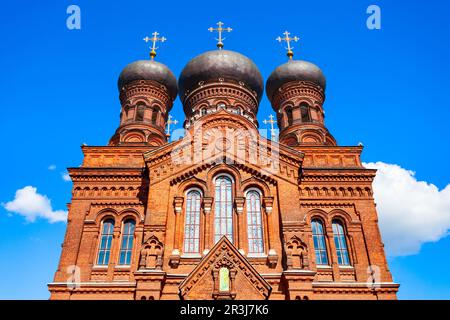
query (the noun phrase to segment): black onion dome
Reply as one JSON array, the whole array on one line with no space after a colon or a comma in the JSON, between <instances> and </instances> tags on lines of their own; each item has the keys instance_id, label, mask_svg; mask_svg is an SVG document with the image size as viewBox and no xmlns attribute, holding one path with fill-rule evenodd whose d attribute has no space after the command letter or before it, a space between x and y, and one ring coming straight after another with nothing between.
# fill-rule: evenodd
<instances>
[{"instance_id":1,"label":"black onion dome","mask_svg":"<svg viewBox=\"0 0 450 320\"><path fill-rule=\"evenodd\" d=\"M322 71L319 67L312 63L306 61L298 60L289 60L288 62L277 67L272 73L267 80L266 85L266 94L270 101L271 101L274 94L283 84L293 81L307 81L312 82L320 86L325 90L326 84L326 79Z\"/></svg>"},{"instance_id":2,"label":"black onion dome","mask_svg":"<svg viewBox=\"0 0 450 320\"><path fill-rule=\"evenodd\" d=\"M254 62L242 54L233 51L225 50L212 50L204 53L194 58L186 65L181 74L178 82L180 99L183 99L186 92L189 92L197 88L200 81L205 81L219 78L230 79L243 82L248 87L257 93L258 102L261 98L264 86L262 76Z\"/></svg>"},{"instance_id":3,"label":"black onion dome","mask_svg":"<svg viewBox=\"0 0 450 320\"><path fill-rule=\"evenodd\" d=\"M165 65L161 63L157 62L153 60L140 60L129 64L123 69L120 75L118 80L118 84L119 90L127 84L137 80L152 80L161 84L165 86L169 92L172 99L176 98L178 90L176 77L170 69Z\"/></svg>"}]
</instances>

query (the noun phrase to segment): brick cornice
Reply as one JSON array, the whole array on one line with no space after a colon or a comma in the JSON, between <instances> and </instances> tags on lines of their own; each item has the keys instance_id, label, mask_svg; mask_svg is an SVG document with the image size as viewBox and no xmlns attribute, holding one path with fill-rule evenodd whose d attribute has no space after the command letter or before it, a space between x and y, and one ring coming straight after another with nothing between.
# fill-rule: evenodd
<instances>
[{"instance_id":1,"label":"brick cornice","mask_svg":"<svg viewBox=\"0 0 450 320\"><path fill-rule=\"evenodd\" d=\"M115 208L120 207L124 208L137 207L143 207L144 205L145 204L139 201L99 201L97 202L93 202L92 201L91 206L96 207L113 207Z\"/></svg>"},{"instance_id":2,"label":"brick cornice","mask_svg":"<svg viewBox=\"0 0 450 320\"><path fill-rule=\"evenodd\" d=\"M87 181L91 182L94 181L129 181L138 182L142 180L143 176L143 168L107 168L103 167L99 168L93 168L82 167L80 168L67 168L70 176L74 182Z\"/></svg>"},{"instance_id":3,"label":"brick cornice","mask_svg":"<svg viewBox=\"0 0 450 320\"><path fill-rule=\"evenodd\" d=\"M114 154L121 153L127 155L131 153L143 153L156 148L156 147L152 146L134 145L107 146L92 146L82 145L81 148L84 155L93 153L108 154Z\"/></svg>"},{"instance_id":4,"label":"brick cornice","mask_svg":"<svg viewBox=\"0 0 450 320\"><path fill-rule=\"evenodd\" d=\"M330 168L303 168L301 178L302 182L332 181L337 181L341 182L346 181L361 181L372 182L376 174L376 170L361 168L339 168L334 167Z\"/></svg>"}]
</instances>

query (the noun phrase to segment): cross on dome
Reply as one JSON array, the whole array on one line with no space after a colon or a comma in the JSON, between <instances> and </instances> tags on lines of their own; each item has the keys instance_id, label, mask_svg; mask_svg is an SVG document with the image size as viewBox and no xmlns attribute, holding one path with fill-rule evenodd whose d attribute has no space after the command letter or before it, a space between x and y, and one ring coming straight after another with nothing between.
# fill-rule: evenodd
<instances>
[{"instance_id":1,"label":"cross on dome","mask_svg":"<svg viewBox=\"0 0 450 320\"><path fill-rule=\"evenodd\" d=\"M218 41L217 46L219 49L220 51L223 47L223 40L225 40L226 39L222 37L222 32L231 32L232 30L232 28L228 27L227 28L223 28L223 22L220 21L217 23L218 27L216 28L211 27L207 29L211 32L217 31L218 33L218 37L216 40Z\"/></svg>"},{"instance_id":2,"label":"cross on dome","mask_svg":"<svg viewBox=\"0 0 450 320\"><path fill-rule=\"evenodd\" d=\"M158 37L159 33L156 31L152 33L152 37L151 38L147 36L144 38L143 39L146 43L151 42L152 44L151 49L150 56L152 60L154 59L156 55L156 50L159 48L155 46L157 42L164 42L168 39L164 37Z\"/></svg>"}]
</instances>

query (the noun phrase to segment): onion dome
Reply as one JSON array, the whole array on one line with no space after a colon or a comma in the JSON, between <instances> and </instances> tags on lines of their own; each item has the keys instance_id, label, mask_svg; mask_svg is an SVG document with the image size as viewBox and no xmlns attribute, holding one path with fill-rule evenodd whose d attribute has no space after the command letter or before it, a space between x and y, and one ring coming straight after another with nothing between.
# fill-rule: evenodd
<instances>
[{"instance_id":1,"label":"onion dome","mask_svg":"<svg viewBox=\"0 0 450 320\"><path fill-rule=\"evenodd\" d=\"M176 98L178 89L177 85L177 81L175 76L169 68L165 65L156 61L152 60L140 60L129 64L123 69L120 75L118 80L118 84L119 90L126 85L134 81L139 80L152 80L166 87L173 101Z\"/></svg>"},{"instance_id":2,"label":"onion dome","mask_svg":"<svg viewBox=\"0 0 450 320\"><path fill-rule=\"evenodd\" d=\"M276 68L269 77L266 83L266 94L270 101L272 101L273 95L280 87L286 83L293 81L305 81L314 83L320 86L324 91L326 86L326 79L322 71L319 67L312 63L306 61L298 60L289 60L288 62L281 65Z\"/></svg>"},{"instance_id":3,"label":"onion dome","mask_svg":"<svg viewBox=\"0 0 450 320\"><path fill-rule=\"evenodd\" d=\"M263 79L260 72L254 62L242 54L233 51L225 50L212 50L204 53L194 58L186 65L181 74L178 82L180 99L183 99L190 92L199 86L199 82L204 81L221 78L225 80L229 79L244 83L248 88L256 93L259 102L263 91Z\"/></svg>"}]
</instances>

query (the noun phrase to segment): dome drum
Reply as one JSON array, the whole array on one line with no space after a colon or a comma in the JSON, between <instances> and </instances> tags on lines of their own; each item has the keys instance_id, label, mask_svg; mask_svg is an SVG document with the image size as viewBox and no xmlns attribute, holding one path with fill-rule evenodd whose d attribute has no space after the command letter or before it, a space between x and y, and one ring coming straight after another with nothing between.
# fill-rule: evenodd
<instances>
[{"instance_id":1,"label":"dome drum","mask_svg":"<svg viewBox=\"0 0 450 320\"><path fill-rule=\"evenodd\" d=\"M120 74L118 81L119 92L121 104L120 126L110 141L110 144L117 145L125 143L130 144L160 145L168 140L165 131L168 114L172 107L178 92L176 78L167 66L152 60L140 60L127 65Z\"/></svg>"},{"instance_id":2,"label":"dome drum","mask_svg":"<svg viewBox=\"0 0 450 320\"><path fill-rule=\"evenodd\" d=\"M214 104L214 99L229 98L234 99L240 103L244 104L256 114L258 105L262 96L263 88L263 79L257 67L250 59L239 53L227 50L213 50L202 54L196 57L189 62L182 71L178 82L180 98L183 104L186 115L188 118L196 111L196 107L199 103L208 102L207 104Z\"/></svg>"},{"instance_id":3,"label":"dome drum","mask_svg":"<svg viewBox=\"0 0 450 320\"><path fill-rule=\"evenodd\" d=\"M164 106L164 110L161 110L165 113L168 113L172 109L173 101L169 94L169 92L166 87L153 80L136 80L132 82L125 85L122 89L120 93L120 100L122 105L134 104L136 101L144 99L151 103L152 101L156 101Z\"/></svg>"},{"instance_id":4,"label":"dome drum","mask_svg":"<svg viewBox=\"0 0 450 320\"><path fill-rule=\"evenodd\" d=\"M301 100L308 100L316 104L323 105L325 98L325 94L323 88L314 83L307 81L291 81L284 84L273 93L271 104L274 111L278 111L283 105L289 102L294 103L294 104Z\"/></svg>"},{"instance_id":5,"label":"dome drum","mask_svg":"<svg viewBox=\"0 0 450 320\"><path fill-rule=\"evenodd\" d=\"M194 116L197 114L203 114L210 110L208 108L214 108L224 104L224 109L228 109L235 113L242 113L251 114L252 118L256 118L256 114L258 110L258 106L259 102L256 93L252 91L241 82L227 79L214 79L208 81L202 82L200 86L187 95L183 102L183 107L187 118Z\"/></svg>"},{"instance_id":6,"label":"dome drum","mask_svg":"<svg viewBox=\"0 0 450 320\"><path fill-rule=\"evenodd\" d=\"M277 113L277 121L280 131L279 138L281 142L290 146L307 145L336 145L335 140L328 131L324 124L324 116L323 105L325 98L326 79L320 68L314 64L306 61L296 60L291 60L286 63L276 68L268 78L266 84L266 94L271 103L272 107Z\"/></svg>"}]
</instances>

